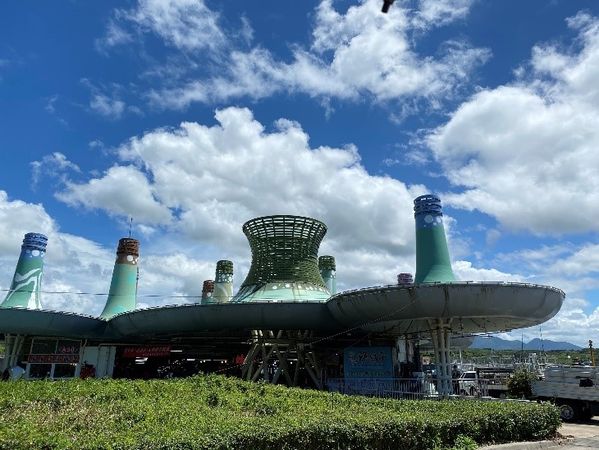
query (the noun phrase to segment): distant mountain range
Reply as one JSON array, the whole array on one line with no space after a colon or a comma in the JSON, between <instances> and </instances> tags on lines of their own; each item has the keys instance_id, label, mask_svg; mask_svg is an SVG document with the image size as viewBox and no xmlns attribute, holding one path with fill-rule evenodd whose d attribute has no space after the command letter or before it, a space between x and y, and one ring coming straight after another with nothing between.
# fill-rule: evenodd
<instances>
[{"instance_id":1,"label":"distant mountain range","mask_svg":"<svg viewBox=\"0 0 599 450\"><path fill-rule=\"evenodd\" d=\"M503 339L496 337L488 337L476 336L472 344L469 348L474 349L512 350L517 351L522 349L522 342L520 341ZM540 351L543 350L547 351L556 350L579 350L583 348L580 346L566 342L558 342L545 339L543 340L536 338L532 340L524 343L524 350Z\"/></svg>"}]
</instances>

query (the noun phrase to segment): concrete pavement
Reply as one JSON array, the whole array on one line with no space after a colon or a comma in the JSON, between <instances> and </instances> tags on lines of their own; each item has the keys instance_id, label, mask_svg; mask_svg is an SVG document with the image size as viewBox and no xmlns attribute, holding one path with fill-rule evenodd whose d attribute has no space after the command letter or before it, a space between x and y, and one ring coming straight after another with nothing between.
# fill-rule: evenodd
<instances>
[{"instance_id":1,"label":"concrete pavement","mask_svg":"<svg viewBox=\"0 0 599 450\"><path fill-rule=\"evenodd\" d=\"M490 450L542 450L546 449L561 450L599 450L599 415L589 421L582 423L564 423L558 430L562 438L555 440L547 441L514 443L481 447L481 449Z\"/></svg>"}]
</instances>

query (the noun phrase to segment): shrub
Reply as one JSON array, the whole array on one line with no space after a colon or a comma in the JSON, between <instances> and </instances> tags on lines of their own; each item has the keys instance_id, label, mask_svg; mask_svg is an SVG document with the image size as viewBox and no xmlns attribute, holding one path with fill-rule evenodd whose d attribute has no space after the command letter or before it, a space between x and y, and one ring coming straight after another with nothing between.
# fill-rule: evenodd
<instances>
[{"instance_id":1,"label":"shrub","mask_svg":"<svg viewBox=\"0 0 599 450\"><path fill-rule=\"evenodd\" d=\"M454 443L452 450L475 450L478 446L477 444L471 437L462 435L458 435Z\"/></svg>"},{"instance_id":2,"label":"shrub","mask_svg":"<svg viewBox=\"0 0 599 450\"><path fill-rule=\"evenodd\" d=\"M199 376L180 380L103 380L39 381L0 383L0 449L198 449L335 449L426 449L441 448L470 449L477 444L544 439L554 436L560 423L557 409L550 404L489 402L470 400L432 401L404 401L349 396L254 383L217 376Z\"/></svg>"},{"instance_id":3,"label":"shrub","mask_svg":"<svg viewBox=\"0 0 599 450\"><path fill-rule=\"evenodd\" d=\"M532 371L524 369L521 369L514 372L508 381L507 385L508 389L508 395L513 398L521 398L530 399L532 396L532 389L531 391L532 381L537 380L537 375Z\"/></svg>"}]
</instances>

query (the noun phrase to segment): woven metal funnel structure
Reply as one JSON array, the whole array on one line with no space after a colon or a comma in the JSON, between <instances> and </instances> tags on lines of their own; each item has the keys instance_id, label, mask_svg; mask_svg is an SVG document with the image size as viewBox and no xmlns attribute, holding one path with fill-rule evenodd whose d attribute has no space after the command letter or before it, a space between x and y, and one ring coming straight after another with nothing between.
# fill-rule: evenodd
<instances>
[{"instance_id":1,"label":"woven metal funnel structure","mask_svg":"<svg viewBox=\"0 0 599 450\"><path fill-rule=\"evenodd\" d=\"M105 307L100 317L104 319L109 319L118 314L134 310L136 307L136 302L138 275L139 241L131 238L123 238L118 241L117 256L114 267L109 293Z\"/></svg>"},{"instance_id":2,"label":"woven metal funnel structure","mask_svg":"<svg viewBox=\"0 0 599 450\"><path fill-rule=\"evenodd\" d=\"M44 259L48 239L45 235L37 233L27 233L24 237L19 258L9 292L0 307L5 308L18 307L16 308L41 309L40 294L43 271Z\"/></svg>"},{"instance_id":3,"label":"woven metal funnel structure","mask_svg":"<svg viewBox=\"0 0 599 450\"><path fill-rule=\"evenodd\" d=\"M320 302L327 300L330 294L320 274L317 257L320 244L327 230L325 224L312 218L284 215L277 215L252 219L243 225L243 231L248 239L252 253L252 262L248 275L233 300L237 302L282 302L287 301Z\"/></svg>"}]
</instances>

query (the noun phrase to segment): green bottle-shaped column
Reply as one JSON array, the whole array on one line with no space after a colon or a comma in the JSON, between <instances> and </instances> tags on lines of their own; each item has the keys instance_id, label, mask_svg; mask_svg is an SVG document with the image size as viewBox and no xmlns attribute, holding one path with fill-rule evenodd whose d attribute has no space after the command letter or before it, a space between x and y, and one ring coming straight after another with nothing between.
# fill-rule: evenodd
<instances>
[{"instance_id":1,"label":"green bottle-shaped column","mask_svg":"<svg viewBox=\"0 0 599 450\"><path fill-rule=\"evenodd\" d=\"M217 262L214 283L214 292L212 298L212 303L220 303L229 302L233 295L233 262L228 260L221 260Z\"/></svg>"},{"instance_id":2,"label":"green bottle-shaped column","mask_svg":"<svg viewBox=\"0 0 599 450\"><path fill-rule=\"evenodd\" d=\"M136 301L138 274L139 242L131 238L123 238L119 240L116 259L111 282L110 289L106 304L100 317L104 319L109 319L118 314L134 310L136 307Z\"/></svg>"},{"instance_id":3,"label":"green bottle-shaped column","mask_svg":"<svg viewBox=\"0 0 599 450\"><path fill-rule=\"evenodd\" d=\"M44 259L48 239L45 235L37 233L27 233L24 237L20 255L10 289L6 297L0 306L3 308L9 308L14 307L32 309L41 309L40 294L43 271Z\"/></svg>"},{"instance_id":4,"label":"green bottle-shaped column","mask_svg":"<svg viewBox=\"0 0 599 450\"><path fill-rule=\"evenodd\" d=\"M319 270L325 284L331 295L334 295L336 292L336 266L335 257L328 255L324 255L319 257Z\"/></svg>"},{"instance_id":5,"label":"green bottle-shaped column","mask_svg":"<svg viewBox=\"0 0 599 450\"><path fill-rule=\"evenodd\" d=\"M414 213L416 224L416 273L414 283L450 282L456 280L452 270L443 223L441 202L439 198L433 195L424 195L414 199Z\"/></svg>"}]
</instances>

